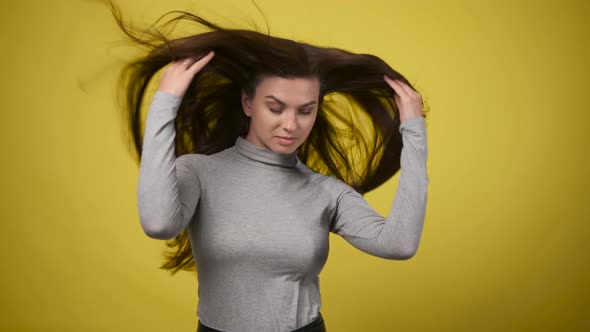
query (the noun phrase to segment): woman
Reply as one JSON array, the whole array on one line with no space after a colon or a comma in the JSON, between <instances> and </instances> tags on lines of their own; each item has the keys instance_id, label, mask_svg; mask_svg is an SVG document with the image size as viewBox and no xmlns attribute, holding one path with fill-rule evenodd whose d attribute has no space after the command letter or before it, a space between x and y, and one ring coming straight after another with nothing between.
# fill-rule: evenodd
<instances>
[{"instance_id":1,"label":"woman","mask_svg":"<svg viewBox=\"0 0 590 332\"><path fill-rule=\"evenodd\" d=\"M169 245L180 247L164 268L179 270L194 266L198 272L198 331L326 331L320 308L319 274L328 258L329 231L340 235L353 246L369 254L387 259L405 260L415 256L424 224L428 179L426 171L427 150L424 114L421 97L402 76L377 57L330 48L322 48L245 30L225 30L189 12L183 15L215 31L157 44L138 38L125 27L117 11L113 11L123 30L135 40L153 48L149 56L131 64L123 75L131 128L137 150L141 156L138 186L138 207L142 229L151 238L173 240ZM382 184L401 168L401 174L389 218L384 218L368 205L362 194ZM148 110L144 135L141 141L139 108L147 84L155 72L167 64ZM345 110L328 99L330 94L341 94L359 105L348 115L364 114L373 126L364 134L356 119L347 119ZM361 154L363 159L354 159L353 151Z\"/></svg>"}]
</instances>

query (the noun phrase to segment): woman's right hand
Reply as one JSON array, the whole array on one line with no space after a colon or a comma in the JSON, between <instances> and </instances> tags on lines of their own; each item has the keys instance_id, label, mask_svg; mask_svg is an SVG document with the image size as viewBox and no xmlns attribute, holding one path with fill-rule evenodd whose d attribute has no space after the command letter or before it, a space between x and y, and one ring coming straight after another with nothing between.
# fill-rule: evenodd
<instances>
[{"instance_id":1,"label":"woman's right hand","mask_svg":"<svg viewBox=\"0 0 590 332\"><path fill-rule=\"evenodd\" d=\"M195 62L195 57L189 57L172 62L164 71L157 90L166 92L182 98L186 91L195 74L199 72L214 56L214 51L210 51L207 55Z\"/></svg>"}]
</instances>

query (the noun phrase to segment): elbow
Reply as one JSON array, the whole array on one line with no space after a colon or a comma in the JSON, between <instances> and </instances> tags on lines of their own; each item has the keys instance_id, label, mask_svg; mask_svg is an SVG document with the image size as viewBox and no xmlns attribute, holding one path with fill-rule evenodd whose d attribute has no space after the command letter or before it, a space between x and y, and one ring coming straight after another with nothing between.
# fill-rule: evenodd
<instances>
[{"instance_id":1,"label":"elbow","mask_svg":"<svg viewBox=\"0 0 590 332\"><path fill-rule=\"evenodd\" d=\"M174 238L175 236L173 235L169 235L171 234L170 232L160 231L155 231L149 230L149 231L144 229L144 233L149 237L153 239L162 240L169 240Z\"/></svg>"},{"instance_id":2,"label":"elbow","mask_svg":"<svg viewBox=\"0 0 590 332\"><path fill-rule=\"evenodd\" d=\"M148 237L159 240L169 240L175 238L180 234L179 227L182 223L182 215L178 213L179 211L172 213L167 213L163 208L154 205L140 204L138 209L141 228Z\"/></svg>"},{"instance_id":3,"label":"elbow","mask_svg":"<svg viewBox=\"0 0 590 332\"><path fill-rule=\"evenodd\" d=\"M411 248L413 249L405 250L401 251L398 256L398 260L408 260L412 258L416 255L417 251L417 248Z\"/></svg>"},{"instance_id":4,"label":"elbow","mask_svg":"<svg viewBox=\"0 0 590 332\"><path fill-rule=\"evenodd\" d=\"M144 232L147 236L153 239L164 240L169 240L175 238L178 234L171 229L167 227L162 226L157 223L153 222L149 222L144 219L141 219L141 225Z\"/></svg>"},{"instance_id":5,"label":"elbow","mask_svg":"<svg viewBox=\"0 0 590 332\"><path fill-rule=\"evenodd\" d=\"M388 254L384 257L384 258L392 260L408 260L412 258L416 255L417 251L417 247L396 247Z\"/></svg>"}]
</instances>

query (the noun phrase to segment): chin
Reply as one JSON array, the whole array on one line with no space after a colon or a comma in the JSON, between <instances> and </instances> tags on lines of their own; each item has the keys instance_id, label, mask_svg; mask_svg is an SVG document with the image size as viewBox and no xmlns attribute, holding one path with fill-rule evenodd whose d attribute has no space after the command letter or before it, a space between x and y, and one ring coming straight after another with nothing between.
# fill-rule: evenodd
<instances>
[{"instance_id":1,"label":"chin","mask_svg":"<svg viewBox=\"0 0 590 332\"><path fill-rule=\"evenodd\" d=\"M279 144L275 144L272 146L272 150L275 152L285 154L289 154L295 151L299 146L300 145L294 144L291 146L284 146Z\"/></svg>"}]
</instances>

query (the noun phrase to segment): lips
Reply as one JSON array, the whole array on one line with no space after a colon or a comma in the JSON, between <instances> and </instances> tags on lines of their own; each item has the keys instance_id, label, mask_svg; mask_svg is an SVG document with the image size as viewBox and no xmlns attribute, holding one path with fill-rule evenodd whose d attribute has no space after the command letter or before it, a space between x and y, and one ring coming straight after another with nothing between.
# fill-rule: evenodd
<instances>
[{"instance_id":1,"label":"lips","mask_svg":"<svg viewBox=\"0 0 590 332\"><path fill-rule=\"evenodd\" d=\"M277 136L278 141L282 144L287 145L289 145L295 142L296 140L295 138L291 137L285 137Z\"/></svg>"}]
</instances>

